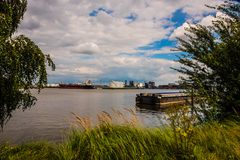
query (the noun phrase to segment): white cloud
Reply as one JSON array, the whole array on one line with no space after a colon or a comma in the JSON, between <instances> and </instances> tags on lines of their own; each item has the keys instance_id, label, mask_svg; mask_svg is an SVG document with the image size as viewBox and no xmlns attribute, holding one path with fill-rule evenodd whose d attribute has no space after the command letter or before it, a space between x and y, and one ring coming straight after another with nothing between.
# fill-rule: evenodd
<instances>
[{"instance_id":1,"label":"white cloud","mask_svg":"<svg viewBox=\"0 0 240 160\"><path fill-rule=\"evenodd\" d=\"M94 43L90 42L86 43L84 43L76 46L72 48L74 49L70 50L74 53L87 54L95 54L100 53L100 49L98 45Z\"/></svg>"},{"instance_id":2,"label":"white cloud","mask_svg":"<svg viewBox=\"0 0 240 160\"><path fill-rule=\"evenodd\" d=\"M220 2L215 0L164 0L124 0L120 1L112 0L80 0L40 0L42 1L28 0L28 9L18 34L23 33L35 41L41 48L45 52L53 55L57 68L56 72L49 72L49 79L55 81L71 77L75 80L80 79L86 79L86 74L89 79L115 79L126 78L148 80L153 79L160 83L177 80L177 73L168 68L176 65L173 61L147 58L149 54L154 54L155 50L151 53L147 53L145 57L137 57L133 55L138 52L137 48L148 44L156 40L168 37L173 30L172 22L167 21L177 9L181 9L188 14L189 17L197 17L202 20L204 14L210 12L210 9L205 7L204 4L214 5ZM97 10L101 7L113 11L110 15L101 10L96 17L90 17L89 15L93 10ZM171 38L182 35L184 24L182 28L180 27L175 30L171 36ZM133 13L137 16L136 20L130 21L125 18ZM166 47L156 52L161 53L167 52L170 48ZM131 55L124 56L120 53L127 53ZM167 28L164 26L171 26Z\"/></svg>"},{"instance_id":3,"label":"white cloud","mask_svg":"<svg viewBox=\"0 0 240 160\"><path fill-rule=\"evenodd\" d=\"M217 19L213 16L210 15L205 17L198 23L205 26L211 26L212 25L212 21L215 19Z\"/></svg>"},{"instance_id":4,"label":"white cloud","mask_svg":"<svg viewBox=\"0 0 240 160\"><path fill-rule=\"evenodd\" d=\"M198 16L204 14L202 13L212 12L212 9L207 7L206 6L206 5L215 7L214 6L218 5L224 1L220 0L189 0L187 1L185 0L185 7L183 9L185 12L193 16Z\"/></svg>"},{"instance_id":5,"label":"white cloud","mask_svg":"<svg viewBox=\"0 0 240 160\"><path fill-rule=\"evenodd\" d=\"M183 25L175 29L171 35L169 37L170 40L175 40L177 37L183 39L185 38L184 32L185 34L186 30L185 32L186 28L189 28L189 24L185 22Z\"/></svg>"},{"instance_id":6,"label":"white cloud","mask_svg":"<svg viewBox=\"0 0 240 160\"><path fill-rule=\"evenodd\" d=\"M87 67L83 67L75 68L74 71L75 72L79 74L94 74L94 75L102 73L102 71L96 68L89 67L85 66Z\"/></svg>"},{"instance_id":7,"label":"white cloud","mask_svg":"<svg viewBox=\"0 0 240 160\"><path fill-rule=\"evenodd\" d=\"M161 49L157 50L149 50L144 53L146 54L144 55L149 56L157 54L176 54L177 53L176 48L172 47L162 47Z\"/></svg>"},{"instance_id":8,"label":"white cloud","mask_svg":"<svg viewBox=\"0 0 240 160\"><path fill-rule=\"evenodd\" d=\"M188 28L191 26L194 26L194 24L190 22L188 23L185 22L183 25L175 29L171 35L169 37L170 40L173 40L177 38L177 37L182 39L186 39L186 37L184 33L186 33L186 30ZM212 25L212 21L216 20L216 17L211 15L204 17L196 24L198 24L206 26L210 26ZM189 35L190 33L187 32Z\"/></svg>"},{"instance_id":9,"label":"white cloud","mask_svg":"<svg viewBox=\"0 0 240 160\"><path fill-rule=\"evenodd\" d=\"M71 79L85 80L86 78L94 80L98 79L99 80L141 80L146 81L153 80L157 82L157 84L165 84L169 82L175 82L180 74L175 73L170 67L175 67L175 68L179 66L179 64L173 61L160 59L154 59L142 57L136 57L125 55L118 55L120 56L98 57L91 59L89 63L88 60L81 58L75 60L72 65L68 66L68 64L60 65L59 64L58 68L55 72L51 72L51 77L58 77L57 83L63 81L67 77ZM70 61L71 57L67 59ZM60 74L63 77L59 77Z\"/></svg>"}]
</instances>

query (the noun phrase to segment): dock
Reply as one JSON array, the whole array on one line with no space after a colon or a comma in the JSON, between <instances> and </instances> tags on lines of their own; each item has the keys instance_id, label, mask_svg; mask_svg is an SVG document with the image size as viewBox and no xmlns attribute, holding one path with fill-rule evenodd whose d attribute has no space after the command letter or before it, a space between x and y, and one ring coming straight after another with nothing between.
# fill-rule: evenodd
<instances>
[{"instance_id":1,"label":"dock","mask_svg":"<svg viewBox=\"0 0 240 160\"><path fill-rule=\"evenodd\" d=\"M158 109L164 109L170 107L168 106L185 105L190 104L191 100L191 97L184 93L180 92L170 92L168 93L141 93L136 95L136 105L141 108L145 108L157 110Z\"/></svg>"}]
</instances>

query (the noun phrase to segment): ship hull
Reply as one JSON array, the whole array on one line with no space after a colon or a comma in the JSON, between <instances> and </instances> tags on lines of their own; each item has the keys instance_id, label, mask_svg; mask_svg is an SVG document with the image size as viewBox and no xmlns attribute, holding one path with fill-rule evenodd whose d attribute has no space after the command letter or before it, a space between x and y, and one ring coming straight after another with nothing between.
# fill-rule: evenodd
<instances>
[{"instance_id":1,"label":"ship hull","mask_svg":"<svg viewBox=\"0 0 240 160\"><path fill-rule=\"evenodd\" d=\"M59 88L68 89L94 89L96 88L92 85L88 85L74 84L59 84Z\"/></svg>"}]
</instances>

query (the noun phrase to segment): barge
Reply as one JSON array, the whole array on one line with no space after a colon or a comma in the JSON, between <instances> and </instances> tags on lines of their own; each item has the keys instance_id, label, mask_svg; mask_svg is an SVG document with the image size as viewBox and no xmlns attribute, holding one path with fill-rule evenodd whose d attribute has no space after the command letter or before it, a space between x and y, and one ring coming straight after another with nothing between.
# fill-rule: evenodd
<instances>
[{"instance_id":1,"label":"barge","mask_svg":"<svg viewBox=\"0 0 240 160\"><path fill-rule=\"evenodd\" d=\"M157 110L160 109L164 109L170 106L183 105L185 105L190 104L191 100L191 97L184 93L178 92L172 92L168 93L141 93L136 95L136 106L138 106L140 108L145 108Z\"/></svg>"}]
</instances>

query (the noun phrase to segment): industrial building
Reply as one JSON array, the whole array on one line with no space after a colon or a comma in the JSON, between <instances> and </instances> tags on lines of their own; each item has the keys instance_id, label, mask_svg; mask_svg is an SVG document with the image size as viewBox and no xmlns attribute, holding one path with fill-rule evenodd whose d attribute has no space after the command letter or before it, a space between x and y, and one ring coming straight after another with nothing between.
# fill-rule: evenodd
<instances>
[{"instance_id":1,"label":"industrial building","mask_svg":"<svg viewBox=\"0 0 240 160\"><path fill-rule=\"evenodd\" d=\"M118 81L112 81L109 83L109 87L112 88L124 88L125 86L124 82Z\"/></svg>"}]
</instances>

